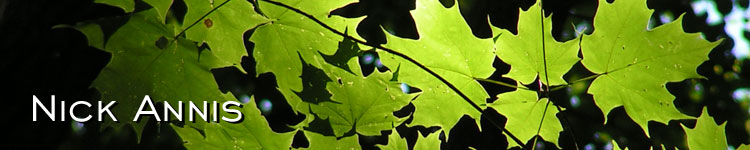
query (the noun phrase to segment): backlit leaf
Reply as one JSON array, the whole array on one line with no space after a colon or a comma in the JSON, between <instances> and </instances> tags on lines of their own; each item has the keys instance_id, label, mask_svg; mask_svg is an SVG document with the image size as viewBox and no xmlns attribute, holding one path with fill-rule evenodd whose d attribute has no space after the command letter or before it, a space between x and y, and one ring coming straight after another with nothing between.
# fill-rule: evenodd
<instances>
[{"instance_id":1,"label":"backlit leaf","mask_svg":"<svg viewBox=\"0 0 750 150\"><path fill-rule=\"evenodd\" d=\"M392 48L413 58L431 69L454 85L478 105L482 105L489 96L484 89L474 78L488 78L494 71L492 64L494 57L494 48L491 39L480 39L473 36L470 29L462 20L458 8L454 7L446 9L436 0L417 0L417 9L411 12L417 25L420 36L419 40L406 39L391 35L387 35L387 43L384 47ZM468 115L479 121L480 113L442 82L410 62L388 53L381 51L379 54L384 65L391 69L399 68L399 81L423 90L421 94L413 103L415 105L414 120L409 126L440 126L447 134L463 115Z\"/></svg>"},{"instance_id":2,"label":"backlit leaf","mask_svg":"<svg viewBox=\"0 0 750 150\"><path fill-rule=\"evenodd\" d=\"M679 112L673 105L674 96L669 93L664 85L668 82L676 82L691 78L702 78L696 71L697 66L708 59L708 52L721 42L709 42L701 38L699 33L685 33L682 28L682 16L674 21L652 29L647 29L648 21L653 11L648 9L644 0L615 1L612 5L604 0L600 0L597 14L594 19L595 31L590 35L585 35L582 42L583 64L591 72L602 75L596 78L591 84L588 93L593 95L597 106L606 114L616 107L623 106L628 115L645 130L648 126L648 121L654 121L666 123L670 120L693 118Z\"/></svg>"}]
</instances>

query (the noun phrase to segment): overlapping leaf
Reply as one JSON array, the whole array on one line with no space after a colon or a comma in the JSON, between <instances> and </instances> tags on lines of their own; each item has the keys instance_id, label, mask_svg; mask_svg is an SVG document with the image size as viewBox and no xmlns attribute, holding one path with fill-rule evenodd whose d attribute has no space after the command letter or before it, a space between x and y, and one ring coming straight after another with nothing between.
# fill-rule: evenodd
<instances>
[{"instance_id":1,"label":"overlapping leaf","mask_svg":"<svg viewBox=\"0 0 750 150\"><path fill-rule=\"evenodd\" d=\"M690 149L713 150L726 150L728 146L725 134L725 130L726 122L722 124L717 125L713 118L709 115L707 109L704 108L700 117L698 117L695 127L693 129L689 129L683 126L687 135L687 143Z\"/></svg>"},{"instance_id":2,"label":"overlapping leaf","mask_svg":"<svg viewBox=\"0 0 750 150\"><path fill-rule=\"evenodd\" d=\"M176 23L172 22L164 24L159 20L155 9L150 9L133 14L126 23L115 31L103 47L98 43L92 43L92 45L112 54L111 60L94 81L92 86L100 91L104 101L118 101L118 106L112 109L119 121L131 124L139 135L148 118L138 122L132 122L134 116L144 95L149 95L155 102L164 101L223 101L224 98L210 71L211 68L216 68L231 65L222 62L211 52L198 53L198 49L194 43L183 39L178 39L174 42L170 37L175 36ZM96 30L97 25L82 25L88 27L76 27L81 31L92 41L105 41L91 38L102 38L101 29ZM126 124L107 122L105 124L121 126Z\"/></svg>"},{"instance_id":3,"label":"overlapping leaf","mask_svg":"<svg viewBox=\"0 0 750 150\"><path fill-rule=\"evenodd\" d=\"M740 145L737 149L738 150L750 150L750 145L742 144L744 145Z\"/></svg>"},{"instance_id":4,"label":"overlapping leaf","mask_svg":"<svg viewBox=\"0 0 750 150\"><path fill-rule=\"evenodd\" d=\"M349 149L361 149L358 136L343 137L339 139L335 137L322 135L314 132L304 131L304 133L308 140L310 144L307 149L314 150L325 150L334 149L338 150Z\"/></svg>"},{"instance_id":5,"label":"overlapping leaf","mask_svg":"<svg viewBox=\"0 0 750 150\"><path fill-rule=\"evenodd\" d=\"M135 10L135 2L132 0L94 0L95 3L98 3L105 4L121 8L122 9L126 12L131 12Z\"/></svg>"},{"instance_id":6,"label":"overlapping leaf","mask_svg":"<svg viewBox=\"0 0 750 150\"><path fill-rule=\"evenodd\" d=\"M417 0L417 9L411 12L415 20L420 36L419 40L404 39L388 34L386 47L394 49L416 60L431 69L454 85L470 98L473 102L479 105L484 104L488 96L484 89L474 78L488 78L494 71L492 64L494 57L494 48L491 39L479 39L473 36L470 29L462 20L459 11L456 7L445 9L437 0ZM423 90L421 94L413 103L415 106L414 119L410 126L441 126L447 134L463 115L468 115L479 120L480 113L442 82L412 63L401 58L385 52L380 52L381 59L384 65L392 69L399 69L399 81Z\"/></svg>"},{"instance_id":7,"label":"overlapping leaf","mask_svg":"<svg viewBox=\"0 0 750 150\"><path fill-rule=\"evenodd\" d=\"M145 3L153 7L157 13L159 20L164 21L166 18L166 16L170 7L173 2L173 0L143 0ZM136 5L136 4L135 0L94 0L95 3L98 3L105 4L117 7L123 9L124 12L129 13L135 11Z\"/></svg>"},{"instance_id":8,"label":"overlapping leaf","mask_svg":"<svg viewBox=\"0 0 750 150\"><path fill-rule=\"evenodd\" d=\"M257 63L256 73L260 74L270 72L275 75L280 92L284 94L285 98L296 112L301 112L305 113L309 112L309 107L302 103L302 99L293 93L303 91L303 82L300 77L302 74L303 63L300 58L308 61L317 68L321 67L316 61L322 60L320 54L331 55L337 50L337 42L344 38L328 30L306 17L286 8L262 1L258 1L258 6L263 15L268 18L270 22L257 27L249 40L255 43L253 51L253 56ZM345 26L343 19L339 17L334 17L328 18L328 11L345 5L351 2L350 0L316 1L298 0L285 0L280 2L289 5L310 14L336 29L343 30Z\"/></svg>"},{"instance_id":9,"label":"overlapping leaf","mask_svg":"<svg viewBox=\"0 0 750 150\"><path fill-rule=\"evenodd\" d=\"M166 19L166 15L168 14L170 6L172 5L173 1L174 0L144 0L142 1L150 5L156 10L158 14L159 20L163 21ZM128 0L124 0L126 1Z\"/></svg>"},{"instance_id":10,"label":"overlapping leaf","mask_svg":"<svg viewBox=\"0 0 750 150\"><path fill-rule=\"evenodd\" d=\"M243 35L246 31L256 26L269 21L269 20L256 13L251 3L241 0L219 0L215 1L201 0L184 0L188 9L183 24L183 29L187 29L185 33L186 38L195 41L207 43L213 53L227 63L233 64L239 66L242 57L248 55L245 49ZM198 20L206 14L210 14L201 20ZM193 25L196 20L198 24ZM236 68L242 69L241 66Z\"/></svg>"},{"instance_id":11,"label":"overlapping leaf","mask_svg":"<svg viewBox=\"0 0 750 150\"><path fill-rule=\"evenodd\" d=\"M596 104L606 114L616 107L623 106L630 117L643 128L647 127L647 122L652 120L666 124L669 120L693 118L679 112L673 105L672 101L675 97L664 87L667 82L681 81L688 78L698 78L703 77L696 73L696 67L708 58L706 54L720 42L709 42L701 38L698 33L685 33L682 28L682 16L673 22L662 25L651 30L647 29L648 21L653 11L648 9L644 0L615 1L612 5L604 0L600 0L597 14L594 20L595 31L590 35L585 35L582 41L583 65L592 72L603 75L596 78L591 85L588 92L594 96Z\"/></svg>"},{"instance_id":12,"label":"overlapping leaf","mask_svg":"<svg viewBox=\"0 0 750 150\"><path fill-rule=\"evenodd\" d=\"M337 68L331 67L329 72L337 81L327 83L326 88L331 94L331 101L325 101L317 104L311 105L311 111L321 118L329 120L336 136L341 136L353 129L358 133L369 136L380 135L380 131L394 128L399 125L402 119L395 117L392 113L407 105L413 96L402 93L398 83L390 81L393 78L390 72L381 73L376 71L366 77L358 76Z\"/></svg>"},{"instance_id":13,"label":"overlapping leaf","mask_svg":"<svg viewBox=\"0 0 750 150\"><path fill-rule=\"evenodd\" d=\"M519 13L518 34L514 35L509 30L502 30L496 38L497 56L512 67L510 72L504 76L514 79L522 84L529 84L538 78L542 83L550 85L556 85L567 84L563 77L578 60L578 40L573 40L562 43L555 40L552 36L552 22L550 17L542 17L541 6L538 2L527 10ZM501 94L497 96L498 100L490 105L498 110L502 114L508 118L506 129L522 140L528 140L534 137L539 126L542 126L539 134L543 139L557 139L562 128L558 119L555 115L558 111L554 106L548 108L547 103L548 99L539 100L536 92L524 89L518 89L515 91ZM521 146L514 142L509 142L509 146ZM547 77L551 83L547 83ZM557 144L556 140L551 141ZM513 140L508 137L508 141ZM543 115L544 111L548 114ZM543 123L539 121L544 119Z\"/></svg>"},{"instance_id":14,"label":"overlapping leaf","mask_svg":"<svg viewBox=\"0 0 750 150\"><path fill-rule=\"evenodd\" d=\"M406 139L402 138L401 137L397 131L396 133L395 129L388 137L388 141L387 145L375 145L379 148L385 150L406 150L408 149L408 145Z\"/></svg>"},{"instance_id":15,"label":"overlapping leaf","mask_svg":"<svg viewBox=\"0 0 750 150\"><path fill-rule=\"evenodd\" d=\"M551 139L551 142L557 144L557 141L559 134L563 129L555 114L559 111L553 106L547 106L548 98L538 99L536 92L527 90L518 89L518 90L497 95L498 99L488 106L495 108L500 113L508 118L505 128L512 133L518 138L523 141L529 140L536 136L540 123L541 125L540 136L545 139ZM514 142L509 142L509 147L521 146ZM507 136L507 140L512 141L511 137ZM547 114L543 115L545 111ZM543 118L545 120L541 122Z\"/></svg>"},{"instance_id":16,"label":"overlapping leaf","mask_svg":"<svg viewBox=\"0 0 750 150\"><path fill-rule=\"evenodd\" d=\"M271 22L257 28L251 39L256 43L254 56L258 62L258 70L269 69L276 75L280 89L290 103L298 112L313 113L322 119L329 121L336 136L342 136L351 130L364 135L379 135L381 130L391 129L399 124L401 120L393 116L393 112L407 105L412 96L402 93L397 83L390 81L392 77L390 72L382 73L376 72L367 77L363 77L356 59L359 49L351 40L345 40L342 36L337 35L306 18L287 9L268 3L261 3L261 8L265 15L275 19ZM314 8L311 13L321 17L323 13L315 13L325 5L320 6L316 3L288 1L282 3L294 5L304 10L310 7ZM333 23L344 23L342 19L326 19ZM300 70L288 69L296 66L295 61L300 61ZM274 67L284 67L284 71L274 70ZM337 2L332 2L329 7L336 6ZM303 88L297 90L296 84ZM293 71L301 71L301 74L297 74ZM293 83L301 80L301 83Z\"/></svg>"},{"instance_id":17,"label":"overlapping leaf","mask_svg":"<svg viewBox=\"0 0 750 150\"><path fill-rule=\"evenodd\" d=\"M427 137L424 137L421 132L420 132L416 143L414 147L414 149L440 149L441 141L439 138L439 136L441 133L441 131L437 131L434 133L430 133L432 134L427 135Z\"/></svg>"},{"instance_id":18,"label":"overlapping leaf","mask_svg":"<svg viewBox=\"0 0 750 150\"><path fill-rule=\"evenodd\" d=\"M272 72L275 76L279 89L294 110L308 115L308 119L297 127L306 126L312 117L319 117L331 125L335 137L327 136L308 130L302 131L310 143L309 149L359 149L358 136L343 136L352 132L363 135L377 135L400 124L403 120L394 116L393 112L407 105L414 95L402 94L390 71L363 76L355 57L359 54L359 45L332 32L311 20L291 10L263 1L258 1L258 10L248 1L223 1L185 0L188 11L182 24L165 19L172 1L144 0L151 8L133 13L126 23L109 37L105 37L99 24L81 24L74 27L88 36L90 46L112 53L112 60L103 70L92 86L101 91L105 101L114 99L120 103L115 109L118 119L134 126L139 134L145 122L130 122L143 95L150 95L155 101L196 100L235 100L232 96L220 92L209 69L238 65L242 56L246 56L242 35L251 28L256 28L250 40L255 43L252 56L257 60L257 74ZM719 42L708 42L697 35L684 33L681 26L682 18L651 30L645 29L652 11L647 9L645 0L616 1L613 5L601 0L595 20L596 32L582 38L583 65L591 71L601 75L594 80L588 91L605 114L616 107L623 106L630 117L642 127L646 127L648 121L666 122L670 120L692 118L677 111L671 102L674 97L664 87L665 83L700 77L694 69L706 59L707 53ZM421 38L416 40L387 35L388 44L384 45L417 60L446 79L469 97L471 101L481 106L489 96L473 78L487 78L493 73L492 62L495 56L512 66L506 76L528 85L539 77L549 77L551 85L566 84L562 77L579 59L577 55L579 39L561 43L551 37L551 18L541 16L539 5L535 5L519 16L518 36L503 30L493 45L492 39L477 39L463 21L457 8L444 8L435 0L417 0L417 9L411 11ZM440 149L440 132L448 133L464 114L479 120L480 113L436 78L412 63L394 55L380 51L381 59L386 67L399 73L397 80L423 90L414 102L414 119L409 126L439 126L443 130L418 138L415 149ZM241 110L247 118L240 124L219 123L191 124L175 128L185 141L188 148L204 149L256 148L261 149L284 149L290 147L293 133L274 133L252 102ZM548 99L539 99L534 91L519 90L500 94L497 101L489 105L508 118L506 128L523 141L530 139L536 134L538 121L545 119L539 136L556 142L562 128L553 107L547 107L547 114L542 118ZM354 23L362 18L348 19L327 16L330 11L354 1L350 0L324 1L285 0L281 2L310 14L337 30L355 29ZM689 146L695 150L714 145L726 145L726 141L695 140L697 134L716 136L712 139L723 139L723 132L715 131L725 125L717 126L708 115L700 117L695 129L687 129ZM394 129L387 145L380 148L406 149L406 142ZM136 9L132 0L118 1L98 0L96 2L119 7L129 13ZM180 30L188 28L195 21L200 22L185 32L187 39L173 39ZM207 43L211 51L199 51L196 44ZM204 20L197 20L206 13L210 13ZM546 56L541 55L544 44Z\"/></svg>"},{"instance_id":19,"label":"overlapping leaf","mask_svg":"<svg viewBox=\"0 0 750 150\"><path fill-rule=\"evenodd\" d=\"M244 117L244 121L239 123L229 123L225 122L215 123L207 123L201 133L196 129L187 125L183 127L179 127L175 125L171 125L184 141L184 146L189 149L288 149L291 145L295 132L277 133L271 130L264 116L262 116L255 103L252 97L251 102L244 104L242 108L234 107L235 109L239 109ZM237 101L232 94L226 94L225 98L230 101Z\"/></svg>"}]
</instances>

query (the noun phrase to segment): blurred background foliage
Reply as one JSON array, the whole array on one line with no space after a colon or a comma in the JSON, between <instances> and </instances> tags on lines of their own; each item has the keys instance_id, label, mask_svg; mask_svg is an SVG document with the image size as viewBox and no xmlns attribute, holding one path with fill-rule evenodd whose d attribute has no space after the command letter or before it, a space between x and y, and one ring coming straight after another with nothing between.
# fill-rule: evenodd
<instances>
[{"instance_id":1,"label":"blurred background foliage","mask_svg":"<svg viewBox=\"0 0 750 150\"><path fill-rule=\"evenodd\" d=\"M10 84L11 94L20 98L9 99L13 105L6 105L15 121L11 122L11 139L25 144L10 143L9 147L17 149L43 148L60 149L184 149L181 138L164 122L149 121L141 141L137 141L133 129L101 129L99 122L31 122L27 99L29 95L54 95L63 100L82 100L95 101L100 99L98 92L88 87L110 58L110 54L88 47L85 36L72 29L51 29L53 25L68 24L106 17L119 17L128 15L120 9L88 0L55 1L49 0L0 0L0 46L3 50L0 61L0 69ZM713 41L723 38L727 39L709 54L710 60L699 66L698 71L706 79L693 79L667 84L667 88L676 98L674 104L683 113L697 117L705 105L718 124L726 122L726 138L731 150L742 144L750 144L750 51L750 11L747 0L648 0L648 7L655 11L649 23L649 29L684 16L684 28L688 33L701 32L705 39ZM692 128L695 124L695 120L674 120L666 124L651 122L647 126L652 138L647 138L644 132L630 119L622 108L617 108L609 114L602 114L595 105L591 95L586 94L588 83L580 82L566 89L551 93L555 104L568 108L557 117L568 117L580 149L614 149L613 139L619 145L634 149L661 149L661 144L666 149L685 149L685 135L680 123ZM255 102L275 132L289 131L286 125L299 123L304 117L293 113L281 94L277 91L273 73L255 76L255 63L251 56L243 59L242 65L249 74L244 74L235 68L224 68L212 70L222 91L231 91L244 103ZM414 9L414 0L361 0L355 5L347 5L330 13L346 17L366 17L355 31L364 38L375 43L386 43L384 36L388 34L415 39L419 37L409 11ZM535 0L502 1L498 0L439 0L446 7L458 7L475 36L482 38L492 38L491 25L516 32L518 9L527 9ZM597 0L545 0L543 6L547 15L552 14L553 36L559 41L565 41L595 30L592 20L596 12ZM442 144L442 148L459 149L470 147L482 149L502 149L508 145L502 132L486 122L476 125L472 119L465 116L450 133L450 141ZM388 70L380 62L376 53L361 53L359 57L363 70ZM437 129L420 127L408 128L402 125L396 128L413 145L419 132L429 132ZM374 144L386 144L387 135L359 138L363 149L375 149ZM497 70L490 79L513 83L511 79L500 77L509 71L509 66L498 59L494 65ZM593 75L578 63L564 78L569 81ZM564 130L561 135L559 141L561 147L568 150L574 146L569 130ZM180 0L175 0L170 12L179 19L185 12L185 4ZM513 90L491 84L483 84L489 94L493 95ZM303 137L296 136L294 147L307 147ZM401 89L407 93L420 91L404 84ZM149 6L137 0L136 12ZM414 111L411 104L398 113ZM538 146L554 149L553 145L545 146L546 142L537 142ZM246 40L247 51L252 51L253 43ZM251 30L245 33L245 40L252 34ZM254 95L256 101L250 101L249 95ZM605 125L604 117L609 120Z\"/></svg>"}]
</instances>

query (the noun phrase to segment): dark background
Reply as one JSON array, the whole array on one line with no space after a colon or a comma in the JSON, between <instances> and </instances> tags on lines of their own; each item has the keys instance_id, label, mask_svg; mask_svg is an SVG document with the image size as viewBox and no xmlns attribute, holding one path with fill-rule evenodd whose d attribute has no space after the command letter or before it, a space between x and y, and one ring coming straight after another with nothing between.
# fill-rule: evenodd
<instances>
[{"instance_id":1,"label":"dark background","mask_svg":"<svg viewBox=\"0 0 750 150\"><path fill-rule=\"evenodd\" d=\"M55 0L5 0L0 2L0 46L2 50L0 69L4 77L3 82L10 97L3 99L12 104L5 108L13 121L5 121L11 124L8 148L17 149L183 149L181 140L168 125L150 120L139 143L132 129L100 129L100 124L94 121L85 123L63 122L51 122L42 117L41 121L32 123L28 100L30 95L36 95L44 102L49 100L49 95L56 95L58 100L74 101L79 100L96 101L100 98L97 91L88 87L111 57L108 53L87 46L86 38L77 31L70 29L51 29L52 26L102 18L127 15L121 9L84 0L59 1ZM748 119L750 98L736 99L731 96L737 89L750 87L748 69L749 59L739 60L730 52L734 44L724 27L726 22L710 25L706 22L707 14L695 15L690 0L648 0L648 7L655 10L652 21L654 25L662 24L659 18L665 13L671 13L673 19L684 13L684 27L687 32L702 32L709 41L725 38L724 42L709 54L710 60L698 67L698 72L708 79L693 79L667 84L669 91L676 96L675 106L686 115L698 116L704 105L718 123L726 123L727 142L736 148L739 144L749 144L750 123ZM653 136L649 139L625 113L621 107L604 116L583 88L574 88L551 93L554 103L568 109L557 115L564 123L566 130L562 132L558 143L562 147L570 150L573 146L572 130L579 147L599 149L611 148L610 140L616 140L620 146L627 146L631 149L648 149L649 146L663 144L667 149L684 148L684 132L680 124L692 127L696 122L691 120L671 121L667 124L653 122L649 123L648 130ZM419 38L408 11L413 9L414 0L360 0L360 4L335 10L331 14L349 17L368 16L356 32L370 42L385 43L384 33L374 29L381 26L393 34L407 38ZM222 90L230 90L237 95L255 95L256 99L268 99L276 107L266 115L274 131L282 132L285 124L293 124L300 120L300 116L294 116L283 98L275 88L275 80L272 74L264 74L255 78L254 60L245 58L242 63L249 74L245 76L232 67L212 70ZM511 30L515 29L518 8L527 9L534 1L525 0L519 1L461 0L439 0L447 7L459 7L463 15L477 37L487 38L491 37L490 25ZM547 14L553 13L553 35L560 41L574 38L576 34L573 25L586 28L585 32L590 33L596 29L591 26L598 2L594 0L546 0L544 7ZM464 149L468 146L483 149L501 149L507 146L504 135L487 121L482 121L482 133L469 117L464 117L448 136L452 140L442 144L443 148ZM747 10L748 0L715 0L716 8L723 17L730 13L734 4ZM418 132L432 132L437 128L408 128L402 125L396 130L410 141L412 147ZM360 142L364 149L370 149L375 144L385 144L387 135L377 137L360 137ZM592 75L578 63L565 77L568 81ZM513 80L498 77L508 72L509 66L496 59L494 66L498 69L491 79L509 82ZM489 94L494 95L511 89L483 83ZM363 70L387 70L376 63L362 61ZM175 0L172 8L177 17L184 13L184 4L179 0ZM306 141L298 134L294 147L306 147ZM505 120L491 110L484 114ZM360 57L378 57L371 53L365 53ZM414 111L411 105L400 112ZM247 41L246 47L252 51L253 44ZM245 39L252 34L252 30L245 33ZM579 101L570 101L571 96L576 96ZM748 38L748 32L743 30L744 39ZM541 144L546 149L554 146ZM481 20L489 15L490 21ZM604 117L609 119L604 125Z\"/></svg>"}]
</instances>

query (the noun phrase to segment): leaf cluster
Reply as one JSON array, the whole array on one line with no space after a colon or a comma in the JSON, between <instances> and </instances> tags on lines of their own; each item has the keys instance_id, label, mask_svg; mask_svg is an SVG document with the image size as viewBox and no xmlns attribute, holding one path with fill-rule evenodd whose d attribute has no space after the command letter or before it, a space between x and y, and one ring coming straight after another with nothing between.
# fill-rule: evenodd
<instances>
[{"instance_id":1,"label":"leaf cluster","mask_svg":"<svg viewBox=\"0 0 750 150\"><path fill-rule=\"evenodd\" d=\"M171 11L172 1L143 0L150 8L136 9L134 0L98 0L94 2L116 6L128 12L127 16L90 21L71 26L86 35L91 46L112 54L112 59L91 85L100 91L105 100L116 100L122 103L115 111L120 115L135 114L139 100L133 96L148 95L161 101L193 100L237 101L233 94L220 91L210 70L218 68L233 67L242 70L241 57L252 57L255 61L256 76L265 73L275 74L276 86L295 113L305 116L304 121L289 126L293 131L280 133L272 131L264 117L252 101L240 110L248 117L240 124L205 122L196 122L173 126L190 149L226 149L235 148L283 149L291 146L295 134L303 134L309 144L309 149L358 149L360 136L379 136L389 132L387 145L377 145L384 149L409 149L407 142L394 127L438 127L437 131L419 136L413 149L436 149L446 138L462 116L469 116L479 123L486 109L495 109L508 120L504 125L491 121L507 135L509 146L532 148L523 141L545 139L555 144L566 124L557 114L565 109L552 103L549 92L567 87L575 83L592 80L587 93L593 95L596 104L605 115L617 107L623 107L627 113L646 133L649 121L665 123L675 120L696 118L680 113L672 103L674 97L665 87L665 83L703 77L694 71L721 41L708 42L696 33L685 33L682 27L682 18L652 29L646 27L653 11L647 8L645 0L617 1L613 3L600 0L594 22L595 32L567 41L557 41L551 36L552 26L550 16L545 16L540 1L525 10L518 10L517 30L492 27L493 38L478 38L464 20L459 7L444 7L439 0L416 0L415 5L398 9L397 17L410 16L418 33L370 35L357 34L352 31L379 30L389 33L389 23L372 20L383 15L370 11L358 12L361 3L375 3L370 1L337 0L325 1L287 0L280 1L270 0L249 1L231 0L183 0L188 10L180 20ZM705 110L694 129L687 129L688 145L695 149L721 146L726 147L726 142L712 140L724 138L723 125L717 125ZM358 58L367 52L377 53L386 70L364 74ZM510 72L501 76L512 79L516 83L506 83L488 79L497 70L491 66L496 58L511 66ZM562 77L575 65L579 63L595 75L581 80L567 81ZM486 82L516 89L499 95L489 95L480 82ZM110 125L115 126L131 125L140 134L145 122L124 122ZM113 32L105 32L102 27L118 20L126 20ZM403 117L393 114L409 105L414 105L414 112ZM405 84L421 90L416 93L404 93L401 89ZM245 47L245 42L252 42L254 47ZM497 97L496 101L488 103L489 97ZM242 37L248 32L252 33L248 39Z\"/></svg>"}]
</instances>

